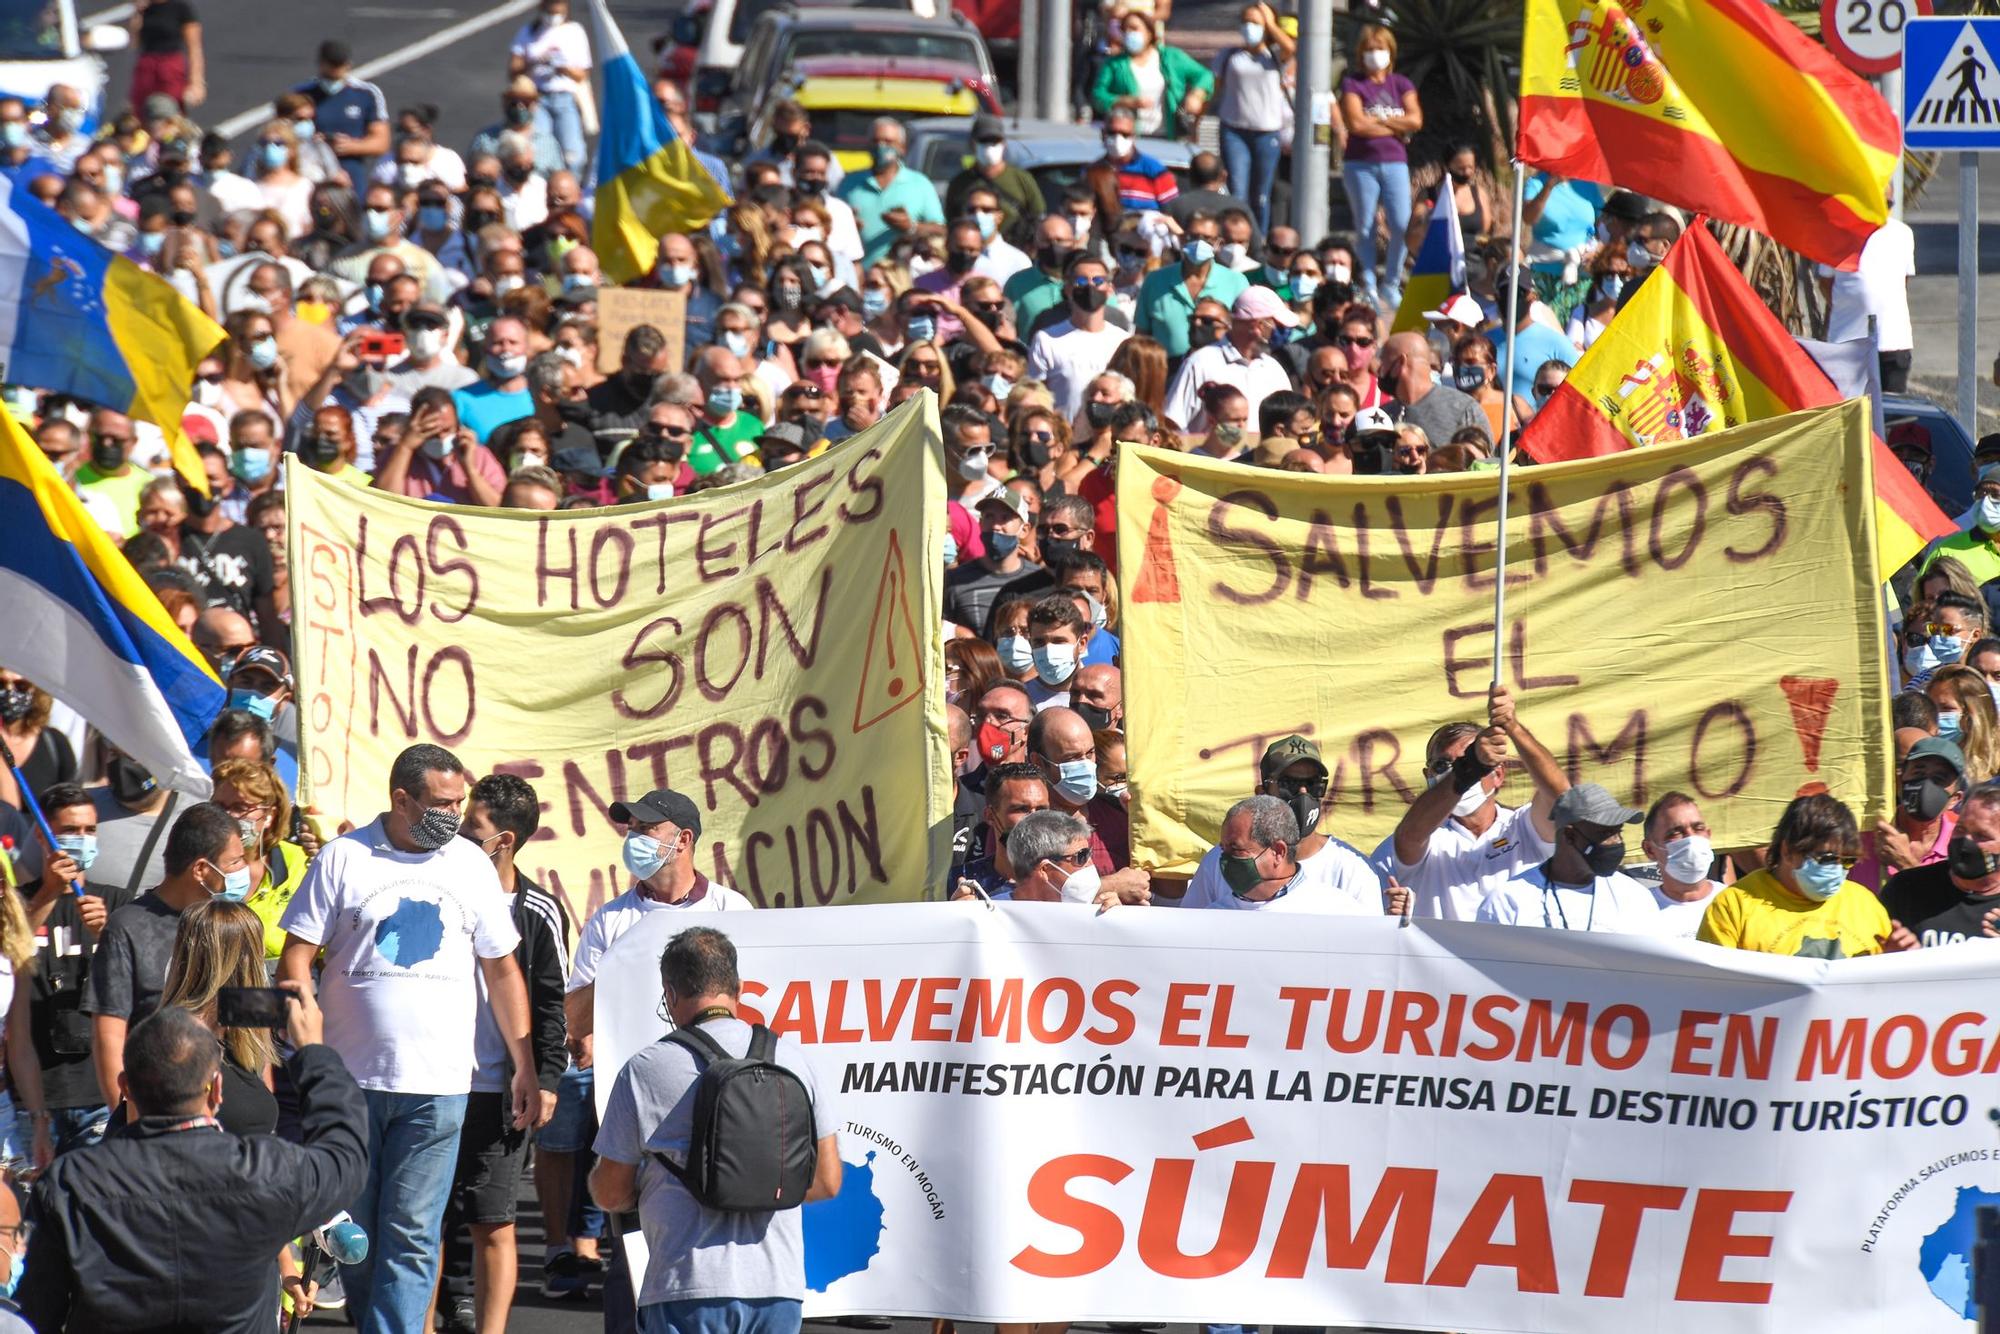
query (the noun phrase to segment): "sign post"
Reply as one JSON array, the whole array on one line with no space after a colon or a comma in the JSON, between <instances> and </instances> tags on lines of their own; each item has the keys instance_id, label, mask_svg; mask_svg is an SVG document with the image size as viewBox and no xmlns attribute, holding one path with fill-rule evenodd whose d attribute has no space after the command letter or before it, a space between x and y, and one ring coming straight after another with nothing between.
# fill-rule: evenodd
<instances>
[{"instance_id":1,"label":"sign post","mask_svg":"<svg viewBox=\"0 0 2000 1334\"><path fill-rule=\"evenodd\" d=\"M1960 170L1958 256L1958 417L1969 436L1979 437L1976 401L1979 153L2000 150L2000 65L1993 53L2000 48L2000 18L1947 17L1911 18L1904 27L1903 97L1901 103L1905 148L1957 150Z\"/></svg>"}]
</instances>

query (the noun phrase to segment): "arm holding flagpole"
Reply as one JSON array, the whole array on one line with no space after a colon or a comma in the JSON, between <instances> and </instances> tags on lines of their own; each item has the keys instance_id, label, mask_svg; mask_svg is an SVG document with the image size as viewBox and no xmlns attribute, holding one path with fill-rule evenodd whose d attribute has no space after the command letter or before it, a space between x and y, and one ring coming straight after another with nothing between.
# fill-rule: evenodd
<instances>
[{"instance_id":1,"label":"arm holding flagpole","mask_svg":"<svg viewBox=\"0 0 2000 1334\"><path fill-rule=\"evenodd\" d=\"M1521 244L1526 176L1522 163L1515 161L1515 182L1506 319L1508 338L1502 384L1504 390L1502 440L1497 443L1500 463L1495 556L1495 599L1492 686L1501 686L1505 637L1505 602L1510 466L1515 430L1513 382L1518 344L1519 303L1523 250Z\"/></svg>"},{"instance_id":2,"label":"arm holding flagpole","mask_svg":"<svg viewBox=\"0 0 2000 1334\"><path fill-rule=\"evenodd\" d=\"M13 777L22 799L24 810L32 816L48 848L50 857L61 856L54 833L14 755L4 740L0 740L0 753ZM80 898L86 893L82 879L73 879L70 884L75 894Z\"/></svg>"}]
</instances>

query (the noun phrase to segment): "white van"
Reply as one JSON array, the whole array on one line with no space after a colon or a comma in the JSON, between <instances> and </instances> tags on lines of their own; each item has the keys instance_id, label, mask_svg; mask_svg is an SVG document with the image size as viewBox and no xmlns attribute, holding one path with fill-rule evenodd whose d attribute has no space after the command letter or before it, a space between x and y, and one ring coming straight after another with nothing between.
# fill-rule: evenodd
<instances>
[{"instance_id":1,"label":"white van","mask_svg":"<svg viewBox=\"0 0 2000 1334\"><path fill-rule=\"evenodd\" d=\"M87 113L85 132L94 132L103 115L107 72L99 53L122 50L131 38L125 27L107 23L80 32L73 0L0 0L0 96L20 98L36 115L52 85L66 84L80 91Z\"/></svg>"}]
</instances>

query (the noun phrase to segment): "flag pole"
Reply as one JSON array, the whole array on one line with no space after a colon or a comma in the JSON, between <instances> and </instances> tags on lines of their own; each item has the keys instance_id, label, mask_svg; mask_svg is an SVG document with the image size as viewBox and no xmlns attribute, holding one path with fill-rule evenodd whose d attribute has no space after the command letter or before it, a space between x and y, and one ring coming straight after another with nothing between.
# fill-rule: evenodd
<instances>
[{"instance_id":1,"label":"flag pole","mask_svg":"<svg viewBox=\"0 0 2000 1334\"><path fill-rule=\"evenodd\" d=\"M1503 427L1499 450L1499 491L1496 526L1495 591L1492 685L1501 685L1505 634L1505 593L1510 464L1514 427L1512 386L1518 342L1518 307L1522 255L1521 236L1525 198L1525 172L1518 158L1513 163L1515 178L1506 315L1508 340L1503 377Z\"/></svg>"}]
</instances>

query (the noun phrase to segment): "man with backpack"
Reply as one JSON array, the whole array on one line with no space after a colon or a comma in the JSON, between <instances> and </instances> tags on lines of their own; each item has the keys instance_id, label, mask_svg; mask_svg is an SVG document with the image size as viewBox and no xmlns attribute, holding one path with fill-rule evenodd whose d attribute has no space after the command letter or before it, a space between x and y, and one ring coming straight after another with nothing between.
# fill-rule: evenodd
<instances>
[{"instance_id":1,"label":"man with backpack","mask_svg":"<svg viewBox=\"0 0 2000 1334\"><path fill-rule=\"evenodd\" d=\"M673 936L660 959L664 1001L676 1031L634 1055L616 1078L594 1147L599 1159L588 1184L598 1205L609 1212L638 1211L650 1259L638 1298L638 1328L644 1334L798 1334L805 1283L800 1203L836 1196L842 1183L837 1131L842 1121L829 1086L820 1080L801 1048L737 1017L740 988L736 949L720 930L695 926Z\"/></svg>"}]
</instances>

